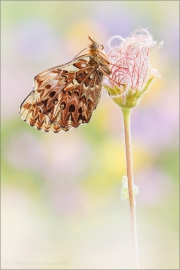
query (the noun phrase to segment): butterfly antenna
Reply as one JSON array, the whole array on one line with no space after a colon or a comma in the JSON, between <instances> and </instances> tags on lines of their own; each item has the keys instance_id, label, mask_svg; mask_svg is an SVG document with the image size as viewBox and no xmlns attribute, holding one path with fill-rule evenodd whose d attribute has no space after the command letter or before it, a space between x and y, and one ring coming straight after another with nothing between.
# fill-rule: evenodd
<instances>
[{"instance_id":1,"label":"butterfly antenna","mask_svg":"<svg viewBox=\"0 0 180 270\"><path fill-rule=\"evenodd\" d=\"M80 55L84 50L89 49L87 48L89 47L85 48L78 53L72 60L72 61Z\"/></svg>"}]
</instances>

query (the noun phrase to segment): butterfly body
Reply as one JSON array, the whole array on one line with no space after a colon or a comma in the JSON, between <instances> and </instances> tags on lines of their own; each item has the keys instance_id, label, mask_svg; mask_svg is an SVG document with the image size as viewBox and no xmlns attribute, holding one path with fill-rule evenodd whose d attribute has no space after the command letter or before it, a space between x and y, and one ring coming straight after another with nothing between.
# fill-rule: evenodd
<instances>
[{"instance_id":1,"label":"butterfly body","mask_svg":"<svg viewBox=\"0 0 180 270\"><path fill-rule=\"evenodd\" d=\"M34 86L33 90L21 105L20 110L20 114L22 119L38 129L46 131L52 131L56 133L62 130L67 131L72 128L78 127L81 124L88 123L92 115L93 111L96 107L99 101L101 95L102 85L104 75L109 77L110 73L110 66L107 57L103 51L103 46L90 38L91 42L89 49L89 53L81 56L77 57L68 63L60 66L54 67L38 74L34 79Z\"/></svg>"}]
</instances>

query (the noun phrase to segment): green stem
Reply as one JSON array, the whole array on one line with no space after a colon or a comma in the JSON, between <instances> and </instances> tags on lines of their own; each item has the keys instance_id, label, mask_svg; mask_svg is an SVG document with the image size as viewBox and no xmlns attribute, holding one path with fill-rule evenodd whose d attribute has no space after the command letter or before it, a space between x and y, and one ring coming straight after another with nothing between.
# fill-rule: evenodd
<instances>
[{"instance_id":1,"label":"green stem","mask_svg":"<svg viewBox=\"0 0 180 270\"><path fill-rule=\"evenodd\" d=\"M126 157L126 167L128 182L129 201L130 205L130 211L131 229L132 241L133 253L134 265L135 269L140 269L139 266L138 244L137 238L137 234L136 215L136 204L135 199L133 193L133 181L132 162L131 143L130 124L131 109L126 108L122 108L124 124L125 141Z\"/></svg>"}]
</instances>

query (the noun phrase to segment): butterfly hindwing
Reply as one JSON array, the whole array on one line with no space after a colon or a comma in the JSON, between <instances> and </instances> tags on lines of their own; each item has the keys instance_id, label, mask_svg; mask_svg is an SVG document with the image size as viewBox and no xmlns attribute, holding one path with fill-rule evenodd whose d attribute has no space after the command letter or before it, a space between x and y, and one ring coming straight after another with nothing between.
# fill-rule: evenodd
<instances>
[{"instance_id":1,"label":"butterfly hindwing","mask_svg":"<svg viewBox=\"0 0 180 270\"><path fill-rule=\"evenodd\" d=\"M37 75L34 79L34 89L21 105L20 110L20 114L22 119L38 129L46 131L52 131L56 133L62 130L67 131L73 127L77 127L81 124L88 123L92 115L93 111L96 107L99 101L101 93L103 77L103 73L100 68L98 53L94 54L87 54L78 57L66 64L49 69Z\"/></svg>"}]
</instances>

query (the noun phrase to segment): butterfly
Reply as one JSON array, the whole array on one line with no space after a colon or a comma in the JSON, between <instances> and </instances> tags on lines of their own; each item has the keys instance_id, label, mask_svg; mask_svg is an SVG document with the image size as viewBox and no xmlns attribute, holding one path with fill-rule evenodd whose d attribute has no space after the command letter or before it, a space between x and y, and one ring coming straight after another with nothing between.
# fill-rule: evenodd
<instances>
[{"instance_id":1,"label":"butterfly","mask_svg":"<svg viewBox=\"0 0 180 270\"><path fill-rule=\"evenodd\" d=\"M67 131L80 125L88 123L91 118L93 112L96 108L101 95L103 77L111 75L110 64L106 54L103 50L105 47L93 39L89 35L90 45L85 49L89 49L88 53L74 58L73 60L65 64L54 67L42 72L35 77L33 90L26 98L20 106L20 115L22 119L32 126L40 130L47 132L51 131L57 133L62 130Z\"/></svg>"}]
</instances>

